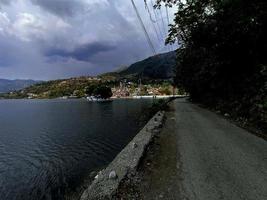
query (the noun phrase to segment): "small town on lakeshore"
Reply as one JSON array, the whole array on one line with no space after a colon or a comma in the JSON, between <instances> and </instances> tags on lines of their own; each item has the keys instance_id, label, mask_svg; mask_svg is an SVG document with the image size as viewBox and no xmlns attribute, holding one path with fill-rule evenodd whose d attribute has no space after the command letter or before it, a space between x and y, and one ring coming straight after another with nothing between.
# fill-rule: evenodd
<instances>
[{"instance_id":1,"label":"small town on lakeshore","mask_svg":"<svg viewBox=\"0 0 267 200\"><path fill-rule=\"evenodd\" d=\"M94 97L106 99L131 98L166 98L177 95L185 95L184 89L178 87L175 83L175 51L164 53L156 56L152 56L141 61L135 63L118 71L109 72L95 76L84 76L53 80L48 81L18 80L14 80L9 83L9 87L3 88L0 91L0 98L5 99L72 99ZM99 91L101 94L104 89L104 94L100 96Z\"/></svg>"},{"instance_id":2,"label":"small town on lakeshore","mask_svg":"<svg viewBox=\"0 0 267 200\"><path fill-rule=\"evenodd\" d=\"M28 87L21 90L8 92L9 93L0 94L0 98L9 98L40 99L53 98L66 99L70 99L85 98L91 94L87 92L89 87L96 87L99 85L104 85L110 88L112 92L112 96L110 98L114 99L121 98L166 98L171 96L184 95L184 92L171 84L171 81L163 81L156 83L142 83L140 78L139 82L129 81L125 79L119 81L104 81L98 77L81 77L77 78L73 78L65 80L60 80L55 81L43 82ZM53 84L53 88L48 86L49 84Z\"/></svg>"}]
</instances>

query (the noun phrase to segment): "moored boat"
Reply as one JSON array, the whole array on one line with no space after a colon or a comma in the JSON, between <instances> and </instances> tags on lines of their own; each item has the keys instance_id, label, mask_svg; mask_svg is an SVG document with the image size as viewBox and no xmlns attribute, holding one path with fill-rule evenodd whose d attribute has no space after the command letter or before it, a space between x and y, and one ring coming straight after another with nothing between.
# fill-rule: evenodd
<instances>
[{"instance_id":1,"label":"moored boat","mask_svg":"<svg viewBox=\"0 0 267 200\"><path fill-rule=\"evenodd\" d=\"M101 98L93 96L89 96L85 99L87 99L87 101L92 102L110 102L114 100L108 98L108 99Z\"/></svg>"}]
</instances>

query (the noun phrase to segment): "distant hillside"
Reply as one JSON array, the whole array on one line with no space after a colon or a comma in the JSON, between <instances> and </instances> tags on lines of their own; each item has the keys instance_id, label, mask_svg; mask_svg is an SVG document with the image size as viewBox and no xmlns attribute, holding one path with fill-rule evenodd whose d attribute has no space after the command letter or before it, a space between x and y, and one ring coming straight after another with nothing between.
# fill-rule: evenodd
<instances>
[{"instance_id":1,"label":"distant hillside","mask_svg":"<svg viewBox=\"0 0 267 200\"><path fill-rule=\"evenodd\" d=\"M100 81L100 79L93 77L75 77L77 78L62 79L54 80L43 82L38 83L25 88L21 90L16 91L11 94L7 93L0 94L0 98L11 98L15 99L26 98L54 98L66 96L72 96L83 97L85 94L85 88L90 85L97 85Z\"/></svg>"},{"instance_id":2,"label":"distant hillside","mask_svg":"<svg viewBox=\"0 0 267 200\"><path fill-rule=\"evenodd\" d=\"M18 80L20 79L14 80L0 79L0 93L4 93L22 89L30 86L40 82L41 81L27 80Z\"/></svg>"},{"instance_id":3,"label":"distant hillside","mask_svg":"<svg viewBox=\"0 0 267 200\"><path fill-rule=\"evenodd\" d=\"M119 83L120 80L126 78L131 81L136 82L141 77L143 82L154 82L155 79L157 83L170 79L174 76L174 71L176 63L175 58L177 53L173 52L162 54L155 56L150 57L142 61L133 64L128 67L121 68L119 70L101 75L98 77L86 77L88 76L65 79L55 80L44 82L38 82L30 80L13 80L15 81L0 79L0 92L3 93L18 90L10 94L1 94L0 98L54 98L66 96L72 96L83 97L85 94L85 88L99 84L100 82L108 84L112 86Z\"/></svg>"},{"instance_id":4,"label":"distant hillside","mask_svg":"<svg viewBox=\"0 0 267 200\"><path fill-rule=\"evenodd\" d=\"M113 72L104 74L99 77L107 77L111 78L112 77L118 79L122 78L135 79L140 77L148 79L157 79L164 80L172 78L174 76L174 72L176 64L176 54L173 50L173 52L170 52L153 56L141 61L135 63L131 65L127 68L119 72Z\"/></svg>"}]
</instances>

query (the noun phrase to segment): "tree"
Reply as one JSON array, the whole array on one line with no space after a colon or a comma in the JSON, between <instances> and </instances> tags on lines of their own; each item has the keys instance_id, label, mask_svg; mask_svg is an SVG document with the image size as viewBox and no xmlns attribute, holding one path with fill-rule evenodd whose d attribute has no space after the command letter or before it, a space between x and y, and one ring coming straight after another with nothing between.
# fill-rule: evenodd
<instances>
[{"instance_id":1,"label":"tree","mask_svg":"<svg viewBox=\"0 0 267 200\"><path fill-rule=\"evenodd\" d=\"M248 77L257 80L262 75L262 71L266 65L266 58L265 53L267 49L267 41L265 36L267 32L267 2L263 0L250 1L248 0L235 0L231 1L225 0L189 0L185 1L175 0L158 0L157 5L159 8L161 2L165 2L170 6L174 4L178 6L174 24L170 26L169 36L166 41L168 43L174 43L178 38L181 48L178 53L179 59L181 66L177 71L180 78L181 82L191 94L197 96L201 93L203 94L202 90L209 91L213 95L217 95L218 91L226 97L235 92L242 93L247 92L247 88L254 81L247 81Z\"/></svg>"},{"instance_id":2,"label":"tree","mask_svg":"<svg viewBox=\"0 0 267 200\"><path fill-rule=\"evenodd\" d=\"M261 105L267 101L267 59L266 55L267 49L267 0L163 0L157 0L156 8L160 8L162 2L169 6L176 5L178 9L175 15L174 24L170 25L169 35L165 43L170 43L179 42L180 48L177 52L177 73L176 84L181 85L189 92L193 100L215 106L221 105L225 108L238 111L243 116L248 117L254 115L253 113L262 113L255 105Z\"/></svg>"},{"instance_id":3,"label":"tree","mask_svg":"<svg viewBox=\"0 0 267 200\"><path fill-rule=\"evenodd\" d=\"M105 99L110 98L113 94L111 88L103 85L99 85L101 86L98 86L94 89L93 94L95 96L99 96L101 98Z\"/></svg>"},{"instance_id":4,"label":"tree","mask_svg":"<svg viewBox=\"0 0 267 200\"><path fill-rule=\"evenodd\" d=\"M93 84L89 84L86 88L85 91L86 94L91 96L92 95L93 95L95 88L96 90L97 85Z\"/></svg>"}]
</instances>

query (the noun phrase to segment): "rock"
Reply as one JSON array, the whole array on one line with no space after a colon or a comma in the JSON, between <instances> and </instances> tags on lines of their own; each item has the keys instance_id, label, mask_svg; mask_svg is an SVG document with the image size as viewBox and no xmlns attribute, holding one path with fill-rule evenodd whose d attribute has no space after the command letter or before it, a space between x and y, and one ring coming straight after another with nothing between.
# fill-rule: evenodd
<instances>
[{"instance_id":1,"label":"rock","mask_svg":"<svg viewBox=\"0 0 267 200\"><path fill-rule=\"evenodd\" d=\"M229 117L231 116L227 113L225 113L224 115L225 117Z\"/></svg>"},{"instance_id":2,"label":"rock","mask_svg":"<svg viewBox=\"0 0 267 200\"><path fill-rule=\"evenodd\" d=\"M153 133L158 134L160 133L160 130L156 129L153 131ZM156 135L154 135L154 137L159 137Z\"/></svg>"},{"instance_id":3,"label":"rock","mask_svg":"<svg viewBox=\"0 0 267 200\"><path fill-rule=\"evenodd\" d=\"M132 147L133 149L137 148L138 145L134 142L132 145Z\"/></svg>"},{"instance_id":4,"label":"rock","mask_svg":"<svg viewBox=\"0 0 267 200\"><path fill-rule=\"evenodd\" d=\"M94 178L97 174L97 172L93 171L92 171L89 176L91 177L89 178Z\"/></svg>"},{"instance_id":5,"label":"rock","mask_svg":"<svg viewBox=\"0 0 267 200\"><path fill-rule=\"evenodd\" d=\"M152 130L151 126L147 126L146 128L146 132L147 130L148 132Z\"/></svg>"},{"instance_id":6,"label":"rock","mask_svg":"<svg viewBox=\"0 0 267 200\"><path fill-rule=\"evenodd\" d=\"M159 120L155 117L154 120L156 122Z\"/></svg>"},{"instance_id":7,"label":"rock","mask_svg":"<svg viewBox=\"0 0 267 200\"><path fill-rule=\"evenodd\" d=\"M94 178L94 179L98 179L99 177L98 173Z\"/></svg>"},{"instance_id":8,"label":"rock","mask_svg":"<svg viewBox=\"0 0 267 200\"><path fill-rule=\"evenodd\" d=\"M161 194L159 196L159 198L163 199L161 198L165 197Z\"/></svg>"},{"instance_id":9,"label":"rock","mask_svg":"<svg viewBox=\"0 0 267 200\"><path fill-rule=\"evenodd\" d=\"M111 171L109 175L109 179L116 179L117 177L117 175L115 171Z\"/></svg>"},{"instance_id":10,"label":"rock","mask_svg":"<svg viewBox=\"0 0 267 200\"><path fill-rule=\"evenodd\" d=\"M100 178L101 174L102 176L102 171L97 172L99 173L93 178L97 179Z\"/></svg>"},{"instance_id":11,"label":"rock","mask_svg":"<svg viewBox=\"0 0 267 200\"><path fill-rule=\"evenodd\" d=\"M263 109L264 106L261 104L260 104L257 106L261 109Z\"/></svg>"}]
</instances>

